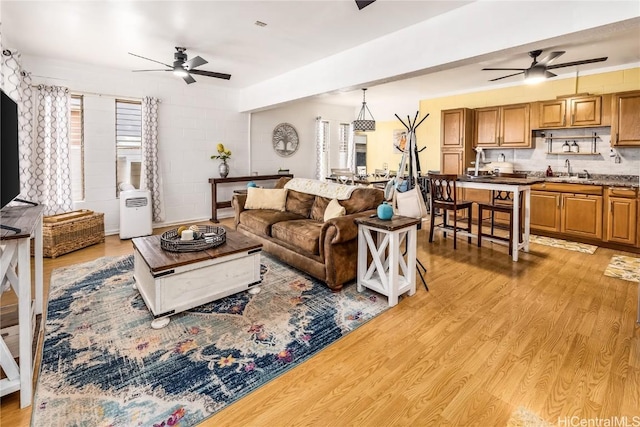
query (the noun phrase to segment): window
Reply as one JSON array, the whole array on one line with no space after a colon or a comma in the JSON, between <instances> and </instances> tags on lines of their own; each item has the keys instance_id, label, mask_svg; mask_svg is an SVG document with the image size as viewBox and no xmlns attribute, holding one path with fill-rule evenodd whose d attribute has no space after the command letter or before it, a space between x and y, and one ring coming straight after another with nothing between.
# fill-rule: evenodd
<instances>
[{"instance_id":1,"label":"window","mask_svg":"<svg viewBox=\"0 0 640 427\"><path fill-rule=\"evenodd\" d=\"M348 138L350 127L350 125L345 123L341 123L340 125L339 132L339 141L340 139L339 152L342 153L347 153L348 142Z\"/></svg>"},{"instance_id":2,"label":"window","mask_svg":"<svg viewBox=\"0 0 640 427\"><path fill-rule=\"evenodd\" d=\"M141 102L137 101L132 101L116 100L116 194L119 194L120 184L131 184L136 188L140 188L140 184L142 153L142 140L141 133L142 129L141 116Z\"/></svg>"},{"instance_id":3,"label":"window","mask_svg":"<svg viewBox=\"0 0 640 427\"><path fill-rule=\"evenodd\" d=\"M84 156L83 133L83 97L80 95L71 95L70 103L71 107L70 122L70 163L71 183L72 201L80 201L84 200Z\"/></svg>"}]
</instances>

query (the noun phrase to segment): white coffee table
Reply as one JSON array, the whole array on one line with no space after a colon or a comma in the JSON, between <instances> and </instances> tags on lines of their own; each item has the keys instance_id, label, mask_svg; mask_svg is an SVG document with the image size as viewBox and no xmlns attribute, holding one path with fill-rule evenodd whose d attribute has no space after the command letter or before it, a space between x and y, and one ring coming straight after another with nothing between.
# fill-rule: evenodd
<instances>
[{"instance_id":1,"label":"white coffee table","mask_svg":"<svg viewBox=\"0 0 640 427\"><path fill-rule=\"evenodd\" d=\"M160 328L168 325L170 316L238 292L257 288L261 282L260 273L260 255L263 245L255 240L232 230L226 230L226 242L219 246L208 250L193 252L172 252L163 250L160 245L160 235L133 238L132 242L134 247L134 277L136 286L153 316L152 328Z\"/></svg>"}]
</instances>

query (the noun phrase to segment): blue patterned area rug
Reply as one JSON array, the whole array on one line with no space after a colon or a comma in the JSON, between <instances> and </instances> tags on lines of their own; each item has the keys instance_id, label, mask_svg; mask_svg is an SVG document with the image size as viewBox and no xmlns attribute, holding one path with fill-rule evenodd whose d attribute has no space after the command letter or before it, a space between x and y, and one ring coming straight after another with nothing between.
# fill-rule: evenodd
<instances>
[{"instance_id":1,"label":"blue patterned area rug","mask_svg":"<svg viewBox=\"0 0 640 427\"><path fill-rule=\"evenodd\" d=\"M257 296L243 292L174 316L168 326L159 330L150 329L151 315L138 292L133 289L133 256L102 258L92 262L56 270L52 273L42 361L32 415L32 426L192 426L300 363L387 309L386 299L368 291L357 293L355 284L348 285L342 292L333 293L322 283L263 254L262 259L263 289Z\"/></svg>"}]
</instances>

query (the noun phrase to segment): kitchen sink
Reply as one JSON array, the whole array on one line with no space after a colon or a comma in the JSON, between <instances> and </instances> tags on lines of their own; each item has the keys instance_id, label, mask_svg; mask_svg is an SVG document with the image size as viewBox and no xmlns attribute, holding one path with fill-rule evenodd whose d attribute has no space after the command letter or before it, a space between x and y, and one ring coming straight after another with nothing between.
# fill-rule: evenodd
<instances>
[{"instance_id":1,"label":"kitchen sink","mask_svg":"<svg viewBox=\"0 0 640 427\"><path fill-rule=\"evenodd\" d=\"M558 177L552 177L546 178L547 181L554 182L578 182L576 183L584 182L588 182L589 180L590 179L585 176L562 176Z\"/></svg>"}]
</instances>

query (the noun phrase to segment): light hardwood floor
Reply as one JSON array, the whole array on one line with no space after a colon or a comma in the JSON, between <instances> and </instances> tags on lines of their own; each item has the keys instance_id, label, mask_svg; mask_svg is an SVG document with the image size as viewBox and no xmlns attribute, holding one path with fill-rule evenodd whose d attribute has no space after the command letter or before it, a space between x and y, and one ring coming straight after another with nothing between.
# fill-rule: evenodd
<instances>
[{"instance_id":1,"label":"light hardwood floor","mask_svg":"<svg viewBox=\"0 0 640 427\"><path fill-rule=\"evenodd\" d=\"M481 249L460 240L454 252L451 238L444 240L439 233L430 245L426 229L419 231L418 254L427 269L428 293L419 281L417 293L283 375L205 421L203 426L273 426L296 425L340 426L379 426L398 425L427 426L456 425L505 426L512 413L522 406L557 426L568 426L569 418L596 420L628 417L628 422L640 421L640 327L635 324L638 284L602 275L612 256L622 252L599 248L593 256L534 244L530 253L521 253L520 261L513 264L504 246L487 244ZM110 235L104 243L51 260L45 258L45 291L53 269L105 256L132 253L131 243ZM2 399L0 417L2 426L29 426L31 410L19 410L18 392ZM228 218L222 224L233 226Z\"/></svg>"}]
</instances>

